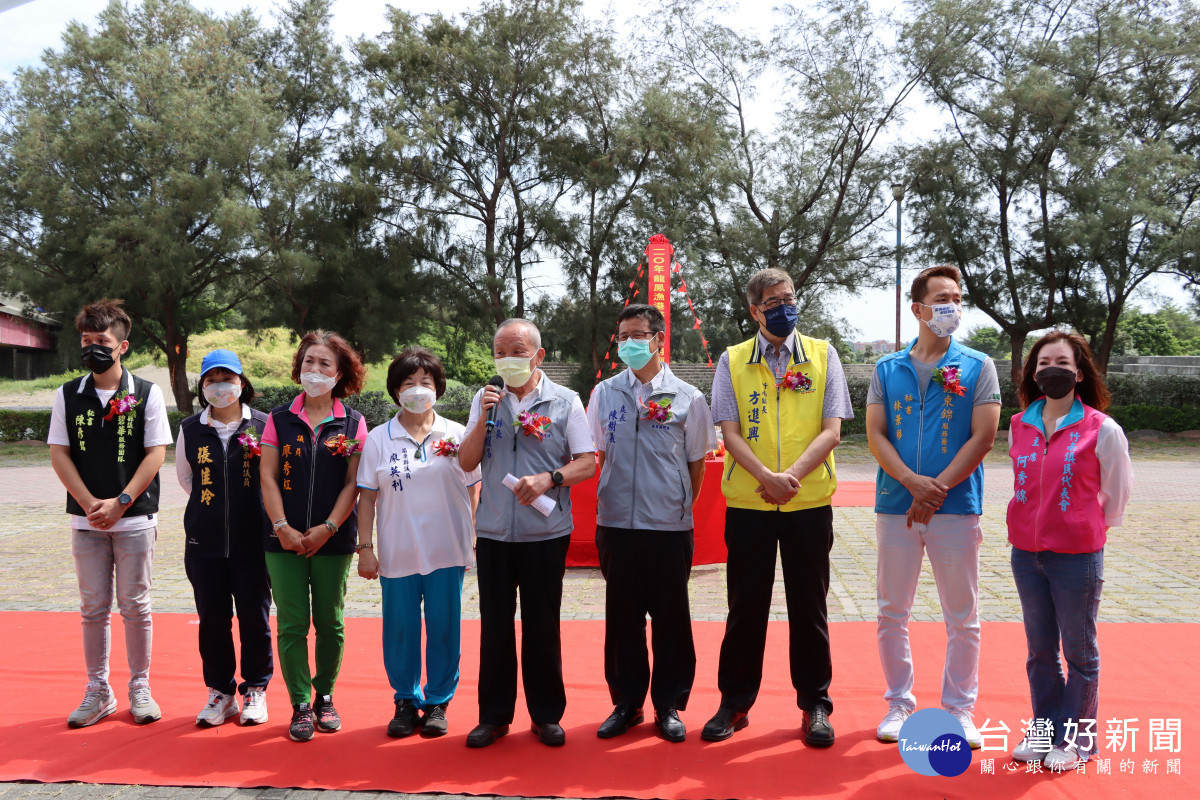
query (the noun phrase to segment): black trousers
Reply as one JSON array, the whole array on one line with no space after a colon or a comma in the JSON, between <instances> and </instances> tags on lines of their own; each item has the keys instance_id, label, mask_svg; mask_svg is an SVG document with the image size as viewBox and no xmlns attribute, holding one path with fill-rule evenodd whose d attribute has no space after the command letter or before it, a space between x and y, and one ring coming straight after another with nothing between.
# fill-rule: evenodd
<instances>
[{"instance_id":1,"label":"black trousers","mask_svg":"<svg viewBox=\"0 0 1200 800\"><path fill-rule=\"evenodd\" d=\"M696 659L690 616L688 585L694 549L693 531L652 531L597 526L596 539L601 570L606 580L605 649L605 675L613 705L641 709L649 691L655 709L686 708L695 675ZM646 644L646 614L652 619L653 680Z\"/></svg>"},{"instance_id":2,"label":"black trousers","mask_svg":"<svg viewBox=\"0 0 1200 800\"><path fill-rule=\"evenodd\" d=\"M727 508L725 538L728 550L727 574L729 614L721 649L718 677L723 706L747 712L755 701L761 684L767 627L772 595L777 549L781 557L789 622L789 650L791 675L799 708L810 711L820 704L830 713L834 707L829 695L832 671L826 599L829 587L829 553L833 545L832 507L824 507L788 512Z\"/></svg>"},{"instance_id":3,"label":"black trousers","mask_svg":"<svg viewBox=\"0 0 1200 800\"><path fill-rule=\"evenodd\" d=\"M516 601L519 590L522 622L521 651L521 676L528 710L532 721L538 724L557 723L562 719L566 703L562 669L560 626L560 611L565 563L570 537L564 536L538 542L504 542L478 537L476 548L481 624L479 694L479 723L503 725L513 722L516 699L517 663L515 632Z\"/></svg>"},{"instance_id":4,"label":"black trousers","mask_svg":"<svg viewBox=\"0 0 1200 800\"><path fill-rule=\"evenodd\" d=\"M185 555L185 572L192 585L199 621L199 648L205 685L226 694L245 693L248 687L266 687L273 675L272 639L269 621L271 598L270 586L263 553L257 553L231 558L208 558ZM235 603L241 649L241 685L235 681L237 665L232 629Z\"/></svg>"}]
</instances>

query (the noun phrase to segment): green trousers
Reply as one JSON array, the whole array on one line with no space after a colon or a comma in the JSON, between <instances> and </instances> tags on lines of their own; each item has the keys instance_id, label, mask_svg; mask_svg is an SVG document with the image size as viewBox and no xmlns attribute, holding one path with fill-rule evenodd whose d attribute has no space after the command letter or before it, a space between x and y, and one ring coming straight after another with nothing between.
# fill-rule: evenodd
<instances>
[{"instance_id":1,"label":"green trousers","mask_svg":"<svg viewBox=\"0 0 1200 800\"><path fill-rule=\"evenodd\" d=\"M349 568L353 554L307 557L291 552L277 553L267 552L266 559L277 616L277 639L278 661L292 704L310 703L313 696L332 695L344 652L345 630L343 613ZM315 635L315 674L310 667L308 641L310 619Z\"/></svg>"}]
</instances>

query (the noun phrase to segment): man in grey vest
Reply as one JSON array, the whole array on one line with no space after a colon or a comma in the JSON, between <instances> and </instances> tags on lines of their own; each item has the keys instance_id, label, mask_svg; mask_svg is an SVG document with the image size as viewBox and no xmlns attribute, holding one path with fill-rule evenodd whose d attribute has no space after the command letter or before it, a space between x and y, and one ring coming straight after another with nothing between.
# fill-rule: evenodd
<instances>
[{"instance_id":1,"label":"man in grey vest","mask_svg":"<svg viewBox=\"0 0 1200 800\"><path fill-rule=\"evenodd\" d=\"M601 569L606 580L605 675L615 709L596 732L600 738L613 738L644 720L643 703L649 690L659 734L668 741L683 742L687 731L677 712L686 707L695 675L696 660L689 609L688 584L694 547L692 509L703 482L706 454L717 445L713 424L703 392L676 377L658 356L665 341L665 321L661 311L650 305L629 305L618 315L618 355L629 369L595 386L587 411L602 470L597 491L597 543ZM653 680L646 646L645 615L652 618Z\"/></svg>"},{"instance_id":2,"label":"man in grey vest","mask_svg":"<svg viewBox=\"0 0 1200 800\"><path fill-rule=\"evenodd\" d=\"M479 694L479 723L466 738L468 747L486 747L508 732L515 711L517 664L514 622L518 589L521 597L522 636L521 673L533 731L545 745L558 746L566 741L560 723L566 703L562 669L559 617L566 558L572 527L569 487L595 474L594 447L579 394L553 382L538 368L545 356L538 328L525 319L509 319L500 324L492 343L497 371L505 385L504 391L490 384L476 394L459 454L461 467L468 472L482 465L482 497L476 513L477 555L481 625Z\"/></svg>"}]
</instances>

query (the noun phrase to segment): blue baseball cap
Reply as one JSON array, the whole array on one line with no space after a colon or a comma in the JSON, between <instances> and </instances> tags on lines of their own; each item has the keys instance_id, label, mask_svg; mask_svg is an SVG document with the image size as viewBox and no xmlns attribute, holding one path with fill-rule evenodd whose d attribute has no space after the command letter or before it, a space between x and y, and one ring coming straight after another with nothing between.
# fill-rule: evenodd
<instances>
[{"instance_id":1,"label":"blue baseball cap","mask_svg":"<svg viewBox=\"0 0 1200 800\"><path fill-rule=\"evenodd\" d=\"M239 357L232 351L227 349L218 349L210 352L203 358L201 366L201 376L216 368L222 368L239 375L244 374Z\"/></svg>"}]
</instances>

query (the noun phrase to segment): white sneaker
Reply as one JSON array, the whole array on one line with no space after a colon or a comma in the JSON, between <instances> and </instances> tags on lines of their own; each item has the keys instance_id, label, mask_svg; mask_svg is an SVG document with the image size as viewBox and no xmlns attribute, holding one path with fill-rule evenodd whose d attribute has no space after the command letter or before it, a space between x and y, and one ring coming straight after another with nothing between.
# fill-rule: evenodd
<instances>
[{"instance_id":1,"label":"white sneaker","mask_svg":"<svg viewBox=\"0 0 1200 800\"><path fill-rule=\"evenodd\" d=\"M1044 746L1040 747L1027 736L1022 741L1011 753L1013 760L1021 762L1041 762L1048 754L1050 749L1048 741L1043 740Z\"/></svg>"},{"instance_id":2,"label":"white sneaker","mask_svg":"<svg viewBox=\"0 0 1200 800\"><path fill-rule=\"evenodd\" d=\"M161 718L161 710L152 697L148 686L139 687L129 690L130 713L137 724L144 724L156 721Z\"/></svg>"},{"instance_id":3,"label":"white sneaker","mask_svg":"<svg viewBox=\"0 0 1200 800\"><path fill-rule=\"evenodd\" d=\"M971 713L965 709L957 708L945 708L962 726L964 731L964 736L971 750L978 750L981 746L981 735L978 729L973 722Z\"/></svg>"},{"instance_id":4,"label":"white sneaker","mask_svg":"<svg viewBox=\"0 0 1200 800\"><path fill-rule=\"evenodd\" d=\"M1046 769L1057 772L1064 772L1074 770L1083 760L1074 744L1056 746L1046 755L1043 762Z\"/></svg>"},{"instance_id":5,"label":"white sneaker","mask_svg":"<svg viewBox=\"0 0 1200 800\"><path fill-rule=\"evenodd\" d=\"M246 726L264 724L268 719L265 690L261 687L248 687L245 694L239 723Z\"/></svg>"},{"instance_id":6,"label":"white sneaker","mask_svg":"<svg viewBox=\"0 0 1200 800\"><path fill-rule=\"evenodd\" d=\"M222 693L218 690L210 688L208 702L196 718L196 725L203 727L213 727L221 725L229 718L238 714L238 704L235 696Z\"/></svg>"},{"instance_id":7,"label":"white sneaker","mask_svg":"<svg viewBox=\"0 0 1200 800\"><path fill-rule=\"evenodd\" d=\"M907 706L899 703L891 703L887 713L877 728L877 739L882 742L893 743L898 742L900 730L905 722L912 712Z\"/></svg>"},{"instance_id":8,"label":"white sneaker","mask_svg":"<svg viewBox=\"0 0 1200 800\"><path fill-rule=\"evenodd\" d=\"M80 728L92 725L116 711L116 699L110 687L88 685L82 703L68 716L68 725L72 728Z\"/></svg>"}]
</instances>

